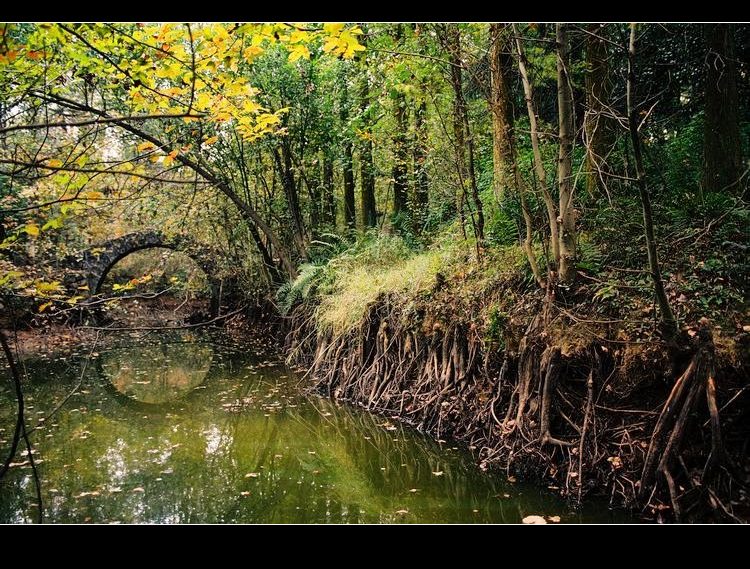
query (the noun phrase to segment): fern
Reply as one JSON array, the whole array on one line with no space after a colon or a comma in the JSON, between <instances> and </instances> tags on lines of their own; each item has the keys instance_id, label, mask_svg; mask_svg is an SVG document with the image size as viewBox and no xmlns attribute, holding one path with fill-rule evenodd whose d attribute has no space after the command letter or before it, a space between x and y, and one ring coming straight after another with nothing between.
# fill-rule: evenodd
<instances>
[{"instance_id":1,"label":"fern","mask_svg":"<svg viewBox=\"0 0 750 569\"><path fill-rule=\"evenodd\" d=\"M307 263L300 266L298 276L294 281L285 283L277 290L276 297L279 304L279 308L282 314L288 314L296 303L309 299L315 291L317 286L327 275L328 263Z\"/></svg>"}]
</instances>

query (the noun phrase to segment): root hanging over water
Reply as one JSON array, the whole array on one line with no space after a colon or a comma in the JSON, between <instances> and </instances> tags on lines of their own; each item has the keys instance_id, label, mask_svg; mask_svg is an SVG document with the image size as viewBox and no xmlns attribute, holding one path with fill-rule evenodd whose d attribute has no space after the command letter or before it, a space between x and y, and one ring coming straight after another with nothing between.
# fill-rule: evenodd
<instances>
[{"instance_id":1,"label":"root hanging over water","mask_svg":"<svg viewBox=\"0 0 750 569\"><path fill-rule=\"evenodd\" d=\"M707 323L699 330L688 365L668 392L648 372L655 374L644 363L642 379L622 376L632 373L632 364L623 361L630 352L598 335L589 334L572 341L564 311L537 311L516 341L508 338L505 349L495 349L482 337L479 324L453 314L418 312L385 296L372 306L357 328L344 333L316 329L312 312L302 306L292 319L287 345L292 363L307 366L312 389L404 421L440 439L451 436L465 442L476 455L481 466L544 480L551 489L579 503L588 493L607 493L613 505L639 507L651 515L686 519L707 509L723 520L734 517L732 500L726 500L742 482L741 467L730 458L722 433L713 340ZM643 358L650 363L662 361L650 353Z\"/></svg>"}]
</instances>

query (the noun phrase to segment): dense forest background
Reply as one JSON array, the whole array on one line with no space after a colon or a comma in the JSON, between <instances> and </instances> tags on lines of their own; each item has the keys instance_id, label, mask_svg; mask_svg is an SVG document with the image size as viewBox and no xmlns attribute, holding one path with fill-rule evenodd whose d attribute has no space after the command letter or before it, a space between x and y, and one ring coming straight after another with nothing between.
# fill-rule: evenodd
<instances>
[{"instance_id":1,"label":"dense forest background","mask_svg":"<svg viewBox=\"0 0 750 569\"><path fill-rule=\"evenodd\" d=\"M747 25L640 25L634 29L631 58L629 25L370 24L347 28L329 24L326 33L301 26L145 26L135 25L4 25L3 30L2 158L3 250L40 262L69 254L113 235L145 227L192 235L222 251L226 270L242 272L243 290L272 288L303 273L309 277L353 242L374 244L387 235L398 239L402 257L426 247L462 241L481 265L490 250L523 246L535 280L544 287L548 278L570 286L580 268L602 281L595 294L606 297L616 267L645 266L649 250L663 248L668 261L689 261L689 251L718 220L730 243L743 243L735 231L745 225L747 118ZM722 315L727 304L740 301L727 285L689 309ZM729 245L722 254L701 260L715 278L729 279L734 249ZM284 288L280 300L287 309L310 286ZM701 282L687 282L671 302L699 287ZM644 198L652 203L645 235L643 226ZM668 308L657 290L661 310Z\"/></svg>"}]
</instances>

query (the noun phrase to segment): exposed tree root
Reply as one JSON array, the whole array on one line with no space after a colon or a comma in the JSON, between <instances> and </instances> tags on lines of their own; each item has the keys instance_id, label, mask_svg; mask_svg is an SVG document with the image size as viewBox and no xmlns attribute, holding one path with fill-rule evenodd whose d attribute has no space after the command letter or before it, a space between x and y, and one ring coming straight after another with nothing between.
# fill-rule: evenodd
<instances>
[{"instance_id":1,"label":"exposed tree root","mask_svg":"<svg viewBox=\"0 0 750 569\"><path fill-rule=\"evenodd\" d=\"M474 323L453 317L440 318L424 314L418 319L397 302L385 296L372 306L358 327L344 334L316 330L309 308L300 307L292 319L287 345L292 362L308 366L314 389L405 421L439 438L450 435L465 441L477 454L482 468L494 467L530 476L543 475L550 487L579 502L589 492L609 493L613 505L637 506L652 514L684 519L704 516L710 510L723 520L737 517L730 496L744 481L728 473L741 470L731 460L721 433L712 336L707 323L698 331L691 361L661 405L658 389L628 399L616 390L623 355L599 336L591 335L587 342L569 346L553 331L564 324L564 313L539 315L531 319L515 349L490 352ZM660 403L661 413L653 413L653 405ZM705 392L707 405L699 405Z\"/></svg>"}]
</instances>

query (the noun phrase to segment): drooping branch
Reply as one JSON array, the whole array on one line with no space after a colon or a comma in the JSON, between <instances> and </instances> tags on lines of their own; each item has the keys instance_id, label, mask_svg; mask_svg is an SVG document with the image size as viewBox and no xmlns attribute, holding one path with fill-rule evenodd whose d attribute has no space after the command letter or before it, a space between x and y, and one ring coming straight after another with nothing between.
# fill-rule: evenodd
<instances>
[{"instance_id":1,"label":"drooping branch","mask_svg":"<svg viewBox=\"0 0 750 569\"><path fill-rule=\"evenodd\" d=\"M251 204L241 199L237 193L223 176L213 171L209 165L199 158L191 158L177 149L174 160L189 168L214 185L232 201L242 215L251 221L266 235L276 251L288 275L292 278L296 277L297 272L285 247L275 232L261 217ZM175 152L172 148L170 143L165 142L140 128L122 120L112 120L112 123L145 141L150 142L167 153ZM50 99L62 105L108 119L115 119L106 112L86 104L78 102L56 94L44 94L44 98Z\"/></svg>"}]
</instances>

